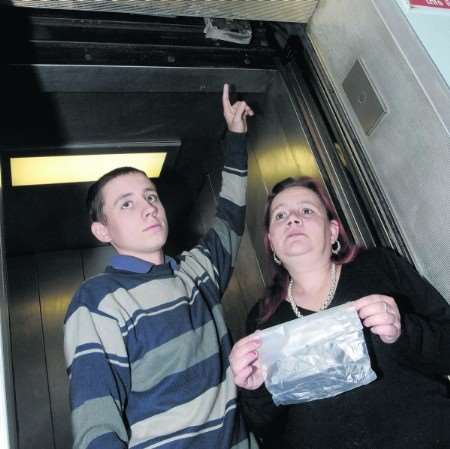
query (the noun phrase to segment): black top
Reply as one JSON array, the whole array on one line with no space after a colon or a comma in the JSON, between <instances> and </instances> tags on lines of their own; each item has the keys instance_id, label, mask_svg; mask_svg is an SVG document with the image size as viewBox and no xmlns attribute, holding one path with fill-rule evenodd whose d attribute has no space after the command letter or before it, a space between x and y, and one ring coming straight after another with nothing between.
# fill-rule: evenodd
<instances>
[{"instance_id":1,"label":"black top","mask_svg":"<svg viewBox=\"0 0 450 449\"><path fill-rule=\"evenodd\" d=\"M365 328L365 336L373 368L379 378L373 382L335 397L296 405L275 406L270 395L264 386L255 391L241 390L241 403L251 428L264 442L264 448L285 449L289 448L302 449L404 449L450 448L450 400L448 396L450 383L445 375L450 373L450 307L440 294L405 261L390 251L382 249L374 249L360 253L354 261L343 266L335 295L330 308L371 294L383 294L391 296L396 300L402 316L402 334L395 344L386 344ZM288 302L284 301L268 321L261 325L257 325L258 305L253 308L248 318L248 332L273 326L296 318ZM300 309L305 315L313 312Z\"/></svg>"}]
</instances>

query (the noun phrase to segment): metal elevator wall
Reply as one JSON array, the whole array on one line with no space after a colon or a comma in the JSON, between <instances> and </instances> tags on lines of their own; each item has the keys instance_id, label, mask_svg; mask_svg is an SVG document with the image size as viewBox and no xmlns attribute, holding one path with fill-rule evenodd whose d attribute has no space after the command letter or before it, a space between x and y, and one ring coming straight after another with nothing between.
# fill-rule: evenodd
<instances>
[{"instance_id":1,"label":"metal elevator wall","mask_svg":"<svg viewBox=\"0 0 450 449\"><path fill-rule=\"evenodd\" d=\"M354 133L354 140L358 141L372 171L375 181L384 196L385 208L391 212L411 258L420 272L450 301L450 234L449 230L450 216L450 89L433 62L396 2L389 0L372 0L368 1L352 0L321 0L308 26L308 33L318 57L326 73L330 87L341 105ZM387 113L369 134L365 132L342 85L357 60L362 64L378 95L384 103Z\"/></svg>"},{"instance_id":2,"label":"metal elevator wall","mask_svg":"<svg viewBox=\"0 0 450 449\"><path fill-rule=\"evenodd\" d=\"M3 449L12 449L16 447L16 424L14 418L15 414L14 389L12 371L12 357L10 331L9 298L7 294L6 275L3 214L3 183L0 175L0 362L3 366L0 366L0 446Z\"/></svg>"},{"instance_id":3,"label":"metal elevator wall","mask_svg":"<svg viewBox=\"0 0 450 449\"><path fill-rule=\"evenodd\" d=\"M421 80L411 70L410 63L388 28L389 20L376 9L389 1L371 1L349 0L337 2L323 1L309 28L310 34L344 104L346 100L341 85L356 57L362 58L390 107L389 114L369 137L363 134L348 106L347 110L364 147L377 170L378 177L419 267L444 293L448 292L448 251L443 251L449 244L441 239L448 234L448 151L448 134L436 114L438 110L420 86ZM100 272L103 259L92 256L86 263L87 254L74 251L42 254L9 261L10 294L9 299L20 448L66 448L70 439L66 384L62 351L62 319L71 294L83 277L84 264L95 264ZM249 176L247 231L244 237L235 276L230 284L224 306L231 329L236 337L242 335L244 315L261 293L264 280L269 276L262 243L261 220L266 193L277 179L292 174L317 174L319 170L304 132L292 105L288 91L282 80L278 79L268 87L263 117L255 117L250 137ZM204 202L198 205L205 212L198 224L204 231L208 225L215 200L210 188L201 193ZM415 179L422 179L422 183L410 183L407 176L400 176L406 171ZM216 190L216 179L211 176L211 189ZM348 16L359 18L350 27ZM426 109L426 114L413 116L422 109ZM428 202L430 196L438 201Z\"/></svg>"},{"instance_id":4,"label":"metal elevator wall","mask_svg":"<svg viewBox=\"0 0 450 449\"><path fill-rule=\"evenodd\" d=\"M10 305L11 333L16 403L16 410L19 448L68 448L71 444L71 435L67 380L63 351L63 319L72 295L83 279L101 271L111 253L110 247L79 251L69 251L39 254L34 256L21 256L8 259L8 282Z\"/></svg>"}]
</instances>

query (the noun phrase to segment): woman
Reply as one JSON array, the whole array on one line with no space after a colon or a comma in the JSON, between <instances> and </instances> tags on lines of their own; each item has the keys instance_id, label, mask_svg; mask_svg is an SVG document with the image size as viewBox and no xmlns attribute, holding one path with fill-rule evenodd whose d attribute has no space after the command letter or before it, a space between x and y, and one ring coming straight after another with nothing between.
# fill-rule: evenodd
<instances>
[{"instance_id":1,"label":"woman","mask_svg":"<svg viewBox=\"0 0 450 449\"><path fill-rule=\"evenodd\" d=\"M262 439L264 448L329 449L357 449L450 448L450 401L448 397L448 379L444 376L450 373L450 307L437 291L406 262L391 251L378 249L357 252L350 243L329 199L318 183L310 178L288 179L275 185L267 202L265 218L266 244L275 268L273 282L266 297L251 310L248 320L249 335L236 343L230 355L230 362L236 384L241 388L241 402L249 424L255 433ZM264 385L257 352L260 343L256 329L262 329L348 302L352 302L362 321L372 366L379 378L374 382L334 397L296 405L275 406Z\"/></svg>"}]
</instances>

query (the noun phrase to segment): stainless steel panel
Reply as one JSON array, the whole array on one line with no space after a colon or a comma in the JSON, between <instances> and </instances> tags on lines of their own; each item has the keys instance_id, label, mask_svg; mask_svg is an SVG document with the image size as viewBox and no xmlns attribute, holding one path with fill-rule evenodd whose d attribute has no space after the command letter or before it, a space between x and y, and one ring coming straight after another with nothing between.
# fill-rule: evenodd
<instances>
[{"instance_id":1,"label":"stainless steel panel","mask_svg":"<svg viewBox=\"0 0 450 449\"><path fill-rule=\"evenodd\" d=\"M365 69L360 61L356 60L343 82L343 88L363 129L367 135L370 135L387 111L383 104L379 95L370 81Z\"/></svg>"},{"instance_id":2,"label":"stainless steel panel","mask_svg":"<svg viewBox=\"0 0 450 449\"><path fill-rule=\"evenodd\" d=\"M108 245L109 246L100 247L96 248L86 249L82 251L82 261L84 278L87 279L96 275L103 272L105 268L109 263L111 258L116 252L112 246Z\"/></svg>"},{"instance_id":3,"label":"stainless steel panel","mask_svg":"<svg viewBox=\"0 0 450 449\"><path fill-rule=\"evenodd\" d=\"M13 449L17 448L14 397L14 388L12 366L12 360L10 334L10 322L6 281L6 268L4 246L3 204L3 192L1 174L0 177L0 365L0 401L4 404L0 409L0 447L3 449Z\"/></svg>"},{"instance_id":4,"label":"stainless steel panel","mask_svg":"<svg viewBox=\"0 0 450 449\"><path fill-rule=\"evenodd\" d=\"M247 197L248 198L247 215L247 224L249 231L251 241L253 245L263 278L265 283L270 282L270 266L267 259L264 244L264 235L263 218L266 198L268 192L267 187L262 176L256 155L257 150L252 148L249 154L249 173Z\"/></svg>"},{"instance_id":5,"label":"stainless steel panel","mask_svg":"<svg viewBox=\"0 0 450 449\"><path fill-rule=\"evenodd\" d=\"M271 272L264 246L264 235L263 220L266 198L275 183L289 176L308 176L321 177L320 171L301 123L300 118L294 108L283 80L278 76L267 92L263 116L255 116L252 125L252 132L250 145L251 151L249 156L248 225L253 244L266 282L271 279Z\"/></svg>"},{"instance_id":6,"label":"stainless steel panel","mask_svg":"<svg viewBox=\"0 0 450 449\"><path fill-rule=\"evenodd\" d=\"M449 237L450 209L449 195L450 183L450 89L433 62L397 3L390 0L365 1L355 0L323 1L308 25L308 34L328 76L330 85L342 108L343 114L351 126L352 136L372 173L371 179L378 188L373 190L375 198L380 190L383 194L374 201L387 209L398 229L402 243L398 248L411 257L420 272L450 301L450 241ZM356 58L362 60L376 87L385 102L389 112L368 137L362 129L342 88L342 82ZM398 242L396 227L391 227L390 232Z\"/></svg>"},{"instance_id":7,"label":"stainless steel panel","mask_svg":"<svg viewBox=\"0 0 450 449\"><path fill-rule=\"evenodd\" d=\"M17 417L19 432L19 448L46 448L65 449L72 446L72 438L67 376L63 348L63 323L67 308L74 293L86 276L90 277L103 271L113 251L111 247L101 247L83 251L83 259L80 251L63 251L39 254L34 257L10 258L8 264L13 360L17 406Z\"/></svg>"},{"instance_id":8,"label":"stainless steel panel","mask_svg":"<svg viewBox=\"0 0 450 449\"><path fill-rule=\"evenodd\" d=\"M307 22L316 7L318 0L295 0L283 1L249 0L169 0L123 0L119 1L103 0L54 0L50 2L46 0L13 0L5 2L18 6L27 7L100 11L118 12L149 15L176 16L211 17L235 19L270 20L288 22Z\"/></svg>"},{"instance_id":9,"label":"stainless steel panel","mask_svg":"<svg viewBox=\"0 0 450 449\"><path fill-rule=\"evenodd\" d=\"M243 299L244 295L240 284L236 276L232 276L222 301L224 315L228 328L235 342L236 341L246 334L245 329L245 320L247 312Z\"/></svg>"},{"instance_id":10,"label":"stainless steel panel","mask_svg":"<svg viewBox=\"0 0 450 449\"><path fill-rule=\"evenodd\" d=\"M151 92L155 93L162 92L181 93L192 92L221 92L225 80L229 83L233 84L238 92L254 92L259 93L264 91L276 72L270 69L250 69L224 68L184 67L115 66L77 65L49 65L34 65L33 70L41 92ZM16 65L9 69L21 77L30 68L26 66Z\"/></svg>"},{"instance_id":11,"label":"stainless steel panel","mask_svg":"<svg viewBox=\"0 0 450 449\"><path fill-rule=\"evenodd\" d=\"M71 446L72 442L68 388L68 381L65 364L63 346L63 327L64 319L68 305L73 295L83 279L80 253L76 251L59 252L39 254L36 258L37 262L39 281L39 288L46 361L51 410L54 426L53 430L56 449L65 449Z\"/></svg>"},{"instance_id":12,"label":"stainless steel panel","mask_svg":"<svg viewBox=\"0 0 450 449\"><path fill-rule=\"evenodd\" d=\"M265 286L260 263L257 258L255 250L247 227L246 228L241 243L240 250L236 264L235 270L235 274L241 287L243 296L237 299L245 306L246 313L240 318L244 321L247 314L255 303L263 296Z\"/></svg>"},{"instance_id":13,"label":"stainless steel panel","mask_svg":"<svg viewBox=\"0 0 450 449\"><path fill-rule=\"evenodd\" d=\"M18 430L18 444L20 449L49 449L54 448L52 419L50 405L49 387L47 379L47 371L38 287L38 281L33 256L8 259L8 282L11 329L11 340L14 376Z\"/></svg>"}]
</instances>

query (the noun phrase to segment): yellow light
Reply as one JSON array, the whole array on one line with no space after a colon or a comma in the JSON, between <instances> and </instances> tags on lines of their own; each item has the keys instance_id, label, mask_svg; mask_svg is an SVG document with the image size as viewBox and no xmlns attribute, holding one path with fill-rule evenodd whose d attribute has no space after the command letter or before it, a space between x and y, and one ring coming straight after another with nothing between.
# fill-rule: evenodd
<instances>
[{"instance_id":1,"label":"yellow light","mask_svg":"<svg viewBox=\"0 0 450 449\"><path fill-rule=\"evenodd\" d=\"M122 166L131 166L143 171L151 178L159 177L166 155L165 151L157 153L139 153L63 156L33 157L10 158L12 186L24 186L50 184L89 182L96 180L109 171Z\"/></svg>"}]
</instances>

